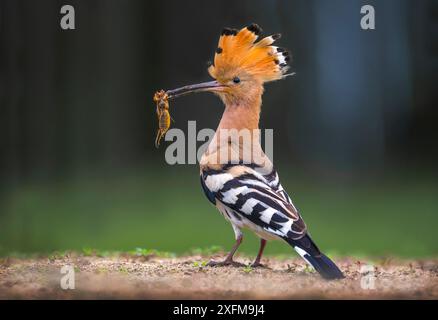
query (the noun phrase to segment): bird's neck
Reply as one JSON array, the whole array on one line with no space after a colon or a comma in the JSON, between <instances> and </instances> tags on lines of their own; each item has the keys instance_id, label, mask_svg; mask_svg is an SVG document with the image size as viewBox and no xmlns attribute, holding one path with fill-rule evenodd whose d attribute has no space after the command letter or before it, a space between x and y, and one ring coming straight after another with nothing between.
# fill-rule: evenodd
<instances>
[{"instance_id":1,"label":"bird's neck","mask_svg":"<svg viewBox=\"0 0 438 320\"><path fill-rule=\"evenodd\" d=\"M261 91L260 94L252 97L244 101L230 103L226 103L226 107L215 135L209 145L200 162L201 171L207 168L219 170L223 164L239 160L250 163L255 163L263 167L265 165L272 167L271 163L262 150L260 143L260 137L259 124L261 104ZM237 129L237 139L230 139L230 134L232 137Z\"/></svg>"},{"instance_id":2,"label":"bird's neck","mask_svg":"<svg viewBox=\"0 0 438 320\"><path fill-rule=\"evenodd\" d=\"M223 114L217 130L226 129L236 129L238 130L247 129L251 131L259 128L260 113L261 107L261 94L244 100L232 101L226 102L225 110Z\"/></svg>"}]
</instances>

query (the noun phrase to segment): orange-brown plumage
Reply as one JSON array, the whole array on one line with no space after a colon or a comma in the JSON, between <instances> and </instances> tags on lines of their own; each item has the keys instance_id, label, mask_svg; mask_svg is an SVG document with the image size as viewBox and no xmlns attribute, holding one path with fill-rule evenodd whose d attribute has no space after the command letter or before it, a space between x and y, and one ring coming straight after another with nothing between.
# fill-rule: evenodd
<instances>
[{"instance_id":1,"label":"orange-brown plumage","mask_svg":"<svg viewBox=\"0 0 438 320\"><path fill-rule=\"evenodd\" d=\"M238 31L233 29L224 29L219 41L214 60L214 64L209 68L209 72L212 77L220 81L227 81L233 73L244 73L250 75L255 80L260 83L281 79L287 70L286 62L288 61L288 54L283 50L278 51L279 48L272 45L275 40L279 38L279 34L263 38L256 43L261 30L257 25L253 24Z\"/></svg>"},{"instance_id":2,"label":"orange-brown plumage","mask_svg":"<svg viewBox=\"0 0 438 320\"><path fill-rule=\"evenodd\" d=\"M279 39L280 35L269 36L257 41L261 31L259 25L253 24L239 30L225 28L220 37L214 59L214 64L208 68L209 73L222 87L214 92L224 101L225 108L215 136L201 162L201 168L205 165L215 165L218 159L217 155L227 149L232 153L238 154L241 158L241 146L222 141L220 133L222 129L249 130L253 137L252 145L253 155L253 161L271 166L270 161L265 156L258 142L258 133L262 96L264 89L263 84L267 82L282 79L288 68L287 63L290 55L283 49L272 45L275 40Z\"/></svg>"},{"instance_id":3,"label":"orange-brown plumage","mask_svg":"<svg viewBox=\"0 0 438 320\"><path fill-rule=\"evenodd\" d=\"M279 34L266 37L257 41L262 29L257 25L253 24L240 30L225 28L220 37L214 59L214 64L209 67L209 74L224 87L216 92L224 102L226 106L219 128L250 129L250 130L258 128L260 110L263 91L263 83L283 79L288 68L289 53L283 49L272 45L280 36ZM233 82L238 79L238 83Z\"/></svg>"}]
</instances>

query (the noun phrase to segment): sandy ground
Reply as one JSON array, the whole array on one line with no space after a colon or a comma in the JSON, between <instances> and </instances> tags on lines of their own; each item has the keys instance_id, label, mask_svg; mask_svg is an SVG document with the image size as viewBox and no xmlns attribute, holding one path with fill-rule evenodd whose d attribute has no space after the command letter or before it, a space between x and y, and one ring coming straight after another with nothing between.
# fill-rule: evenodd
<instances>
[{"instance_id":1,"label":"sandy ground","mask_svg":"<svg viewBox=\"0 0 438 320\"><path fill-rule=\"evenodd\" d=\"M174 258L163 258L152 256L127 256L99 257L70 254L60 257L26 259L6 258L0 259L0 299L18 299L92 299L96 298L135 299L298 299L306 298L319 299L390 299L394 298L415 299L438 299L438 259L413 261L388 259L380 259L372 265L353 258L335 259L345 273L346 279L335 281L324 281L298 258L285 260L269 257L263 261L267 268L231 267L206 267L202 265L211 257L199 256L190 256ZM61 268L66 265L73 266L75 289L61 289ZM238 256L237 261L249 264L250 258ZM222 255L215 255L217 261Z\"/></svg>"}]
</instances>

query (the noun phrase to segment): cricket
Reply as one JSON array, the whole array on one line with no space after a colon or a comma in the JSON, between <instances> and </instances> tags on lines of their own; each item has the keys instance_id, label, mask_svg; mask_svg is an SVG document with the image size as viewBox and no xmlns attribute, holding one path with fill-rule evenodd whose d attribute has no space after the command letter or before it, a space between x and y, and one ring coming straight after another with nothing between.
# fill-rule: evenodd
<instances>
[{"instance_id":1,"label":"cricket","mask_svg":"<svg viewBox=\"0 0 438 320\"><path fill-rule=\"evenodd\" d=\"M160 90L155 93L153 100L156 104L156 112L158 119L158 129L155 141L155 145L158 149L161 140L169 129L171 121L171 117L169 112L169 108L168 95L163 91L165 90Z\"/></svg>"}]
</instances>

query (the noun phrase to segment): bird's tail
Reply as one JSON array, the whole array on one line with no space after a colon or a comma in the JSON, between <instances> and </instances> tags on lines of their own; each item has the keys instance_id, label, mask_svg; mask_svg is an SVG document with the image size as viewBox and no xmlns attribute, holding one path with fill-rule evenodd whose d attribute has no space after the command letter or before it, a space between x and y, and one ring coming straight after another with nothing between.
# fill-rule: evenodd
<instances>
[{"instance_id":1,"label":"bird's tail","mask_svg":"<svg viewBox=\"0 0 438 320\"><path fill-rule=\"evenodd\" d=\"M285 239L296 251L301 257L305 260L324 278L329 280L345 278L342 272L336 265L336 264L320 251L309 235L306 235L302 238L297 240L289 239Z\"/></svg>"}]
</instances>

